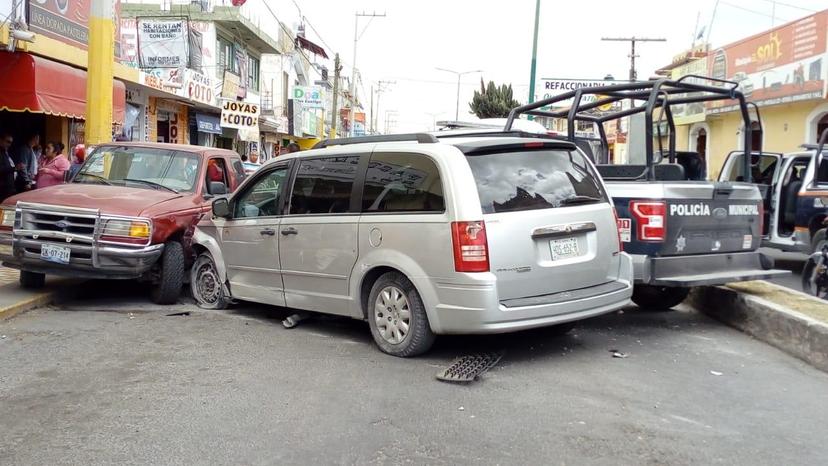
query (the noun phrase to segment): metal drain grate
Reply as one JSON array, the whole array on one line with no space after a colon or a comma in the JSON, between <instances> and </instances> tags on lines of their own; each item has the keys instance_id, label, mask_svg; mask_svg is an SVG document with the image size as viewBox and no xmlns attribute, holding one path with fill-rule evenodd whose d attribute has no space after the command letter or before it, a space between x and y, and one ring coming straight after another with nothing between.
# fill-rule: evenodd
<instances>
[{"instance_id":1,"label":"metal drain grate","mask_svg":"<svg viewBox=\"0 0 828 466\"><path fill-rule=\"evenodd\" d=\"M463 356L455 360L447 369L436 376L437 379L445 382L468 383L473 381L496 365L503 356L503 352L489 352Z\"/></svg>"}]
</instances>

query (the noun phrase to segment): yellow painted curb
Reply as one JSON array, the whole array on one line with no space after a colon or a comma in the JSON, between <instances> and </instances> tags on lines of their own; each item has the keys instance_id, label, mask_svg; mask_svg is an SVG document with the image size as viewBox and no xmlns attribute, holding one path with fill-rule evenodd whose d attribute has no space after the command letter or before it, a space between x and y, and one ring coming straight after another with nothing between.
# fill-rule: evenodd
<instances>
[{"instance_id":1,"label":"yellow painted curb","mask_svg":"<svg viewBox=\"0 0 828 466\"><path fill-rule=\"evenodd\" d=\"M51 303L57 294L57 291L49 291L47 292L43 292L17 302L11 305L0 308L0 321L9 319L15 316L41 306L44 306Z\"/></svg>"}]
</instances>

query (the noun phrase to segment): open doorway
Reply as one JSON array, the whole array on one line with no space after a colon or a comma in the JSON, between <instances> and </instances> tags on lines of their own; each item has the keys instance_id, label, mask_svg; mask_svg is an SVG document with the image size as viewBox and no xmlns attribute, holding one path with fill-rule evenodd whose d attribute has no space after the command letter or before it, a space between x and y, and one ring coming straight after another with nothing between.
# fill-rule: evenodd
<instances>
[{"instance_id":1,"label":"open doorway","mask_svg":"<svg viewBox=\"0 0 828 466\"><path fill-rule=\"evenodd\" d=\"M828 127L828 114L825 114L817 123L817 131L814 140L808 142L818 143L821 135Z\"/></svg>"},{"instance_id":2,"label":"open doorway","mask_svg":"<svg viewBox=\"0 0 828 466\"><path fill-rule=\"evenodd\" d=\"M758 121L751 121L751 150L757 152L761 152L763 149L762 145L763 141L763 132L760 125Z\"/></svg>"}]
</instances>

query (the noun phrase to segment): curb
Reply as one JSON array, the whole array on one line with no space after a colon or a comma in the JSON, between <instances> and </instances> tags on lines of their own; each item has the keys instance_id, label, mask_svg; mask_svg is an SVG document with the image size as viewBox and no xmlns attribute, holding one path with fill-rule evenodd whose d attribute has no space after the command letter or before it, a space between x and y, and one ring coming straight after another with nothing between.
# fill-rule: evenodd
<instances>
[{"instance_id":1,"label":"curb","mask_svg":"<svg viewBox=\"0 0 828 466\"><path fill-rule=\"evenodd\" d=\"M739 330L798 358L823 371L828 372L828 324L770 301L724 287L704 287L693 290L688 301L696 310Z\"/></svg>"},{"instance_id":2,"label":"curb","mask_svg":"<svg viewBox=\"0 0 828 466\"><path fill-rule=\"evenodd\" d=\"M16 302L8 306L0 307L0 321L8 320L15 316L26 312L33 309L53 303L59 294L58 290L38 293L33 296L27 298Z\"/></svg>"}]
</instances>

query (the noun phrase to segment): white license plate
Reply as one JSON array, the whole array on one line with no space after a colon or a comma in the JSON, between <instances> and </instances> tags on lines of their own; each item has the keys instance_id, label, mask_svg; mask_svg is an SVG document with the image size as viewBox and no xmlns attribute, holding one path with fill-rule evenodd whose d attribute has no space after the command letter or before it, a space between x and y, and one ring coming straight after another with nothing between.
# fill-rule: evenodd
<instances>
[{"instance_id":1,"label":"white license plate","mask_svg":"<svg viewBox=\"0 0 828 466\"><path fill-rule=\"evenodd\" d=\"M563 239L550 240L550 244L552 259L555 260L565 259L578 256L579 252L578 243L576 238L567 238Z\"/></svg>"},{"instance_id":2,"label":"white license plate","mask_svg":"<svg viewBox=\"0 0 828 466\"><path fill-rule=\"evenodd\" d=\"M69 262L71 251L69 247L60 246L56 245L44 244L41 249L41 260L63 264L68 264Z\"/></svg>"}]
</instances>

